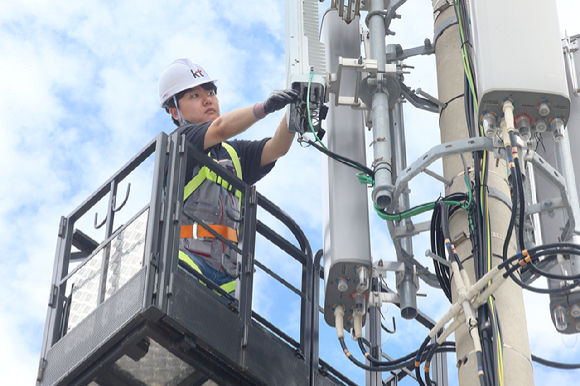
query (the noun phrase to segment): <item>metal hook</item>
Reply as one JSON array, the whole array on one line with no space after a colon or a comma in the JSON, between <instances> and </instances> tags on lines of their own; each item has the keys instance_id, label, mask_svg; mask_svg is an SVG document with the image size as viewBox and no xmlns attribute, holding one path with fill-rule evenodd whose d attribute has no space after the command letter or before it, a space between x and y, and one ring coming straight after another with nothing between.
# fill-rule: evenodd
<instances>
[{"instance_id":1,"label":"metal hook","mask_svg":"<svg viewBox=\"0 0 580 386\"><path fill-rule=\"evenodd\" d=\"M117 212L121 210L127 202L128 198L129 198L131 183L128 183L126 194L126 196L124 200L118 208L112 208L113 212ZM115 199L115 206L116 204L116 197Z\"/></svg>"},{"instance_id":2,"label":"metal hook","mask_svg":"<svg viewBox=\"0 0 580 386\"><path fill-rule=\"evenodd\" d=\"M114 212L118 212L124 207L128 200L130 192L130 189L131 183L128 183L126 194L126 196L122 203L121 203L119 207L116 207L112 208L113 213ZM100 229L107 221L107 217L99 224L97 226L98 220L98 212L95 212L95 216L94 225L95 229ZM116 206L116 197L115 195L114 200L115 201L114 206Z\"/></svg>"},{"instance_id":3,"label":"metal hook","mask_svg":"<svg viewBox=\"0 0 580 386\"><path fill-rule=\"evenodd\" d=\"M102 223L101 222L98 226L97 224L98 220L98 212L95 212L94 227L95 229L99 229L106 223L107 219L106 216Z\"/></svg>"},{"instance_id":4,"label":"metal hook","mask_svg":"<svg viewBox=\"0 0 580 386\"><path fill-rule=\"evenodd\" d=\"M382 328L387 332L387 333L392 334L396 333L396 324L394 316L392 319L393 321L393 329L392 331L388 329L388 328L381 323Z\"/></svg>"}]
</instances>

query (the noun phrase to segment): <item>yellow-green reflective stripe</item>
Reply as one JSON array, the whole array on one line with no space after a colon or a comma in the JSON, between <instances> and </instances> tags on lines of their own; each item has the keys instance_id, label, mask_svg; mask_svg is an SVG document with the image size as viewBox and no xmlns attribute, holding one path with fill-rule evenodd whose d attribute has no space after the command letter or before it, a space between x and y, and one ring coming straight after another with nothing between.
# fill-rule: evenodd
<instances>
[{"instance_id":1,"label":"yellow-green reflective stripe","mask_svg":"<svg viewBox=\"0 0 580 386\"><path fill-rule=\"evenodd\" d=\"M188 265L193 269L201 274L202 274L201 270L199 268L187 254L182 251L179 251L179 259L186 263ZM236 280L233 280L233 281L220 285L220 288L224 290L225 292L230 293L236 290ZM205 283L201 282L203 285L207 285ZM220 294L214 291L215 293L219 295Z\"/></svg>"},{"instance_id":2,"label":"yellow-green reflective stripe","mask_svg":"<svg viewBox=\"0 0 580 386\"><path fill-rule=\"evenodd\" d=\"M227 143L223 142L225 143L222 143L223 147L225 148L233 162L235 170L236 170L237 176L240 179L242 179L242 170L240 162L237 153L233 147Z\"/></svg>"},{"instance_id":3,"label":"yellow-green reflective stripe","mask_svg":"<svg viewBox=\"0 0 580 386\"><path fill-rule=\"evenodd\" d=\"M220 286L220 288L221 288L228 293L235 291L236 287L236 282L234 279L233 281L226 283Z\"/></svg>"},{"instance_id":4,"label":"yellow-green reflective stripe","mask_svg":"<svg viewBox=\"0 0 580 386\"><path fill-rule=\"evenodd\" d=\"M196 271L200 273L201 274L202 273L200 269L199 268L187 254L182 251L179 251L179 259L186 263L188 265Z\"/></svg>"},{"instance_id":5,"label":"yellow-green reflective stripe","mask_svg":"<svg viewBox=\"0 0 580 386\"><path fill-rule=\"evenodd\" d=\"M184 189L184 201L207 179L216 183L228 190L230 190L230 185L228 182L217 176L215 172L204 166L200 170L197 175L192 178L186 185ZM237 153L233 147L223 141L222 145L228 153L231 159L238 178L242 180L242 171L240 162ZM236 190L234 194L241 199L241 191ZM211 156L209 152L207 156Z\"/></svg>"}]
</instances>

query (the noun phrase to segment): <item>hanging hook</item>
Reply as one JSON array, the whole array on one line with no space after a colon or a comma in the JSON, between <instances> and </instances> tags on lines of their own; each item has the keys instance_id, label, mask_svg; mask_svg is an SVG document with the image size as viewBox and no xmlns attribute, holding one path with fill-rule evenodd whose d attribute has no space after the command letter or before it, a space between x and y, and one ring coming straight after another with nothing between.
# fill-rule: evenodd
<instances>
[{"instance_id":1,"label":"hanging hook","mask_svg":"<svg viewBox=\"0 0 580 386\"><path fill-rule=\"evenodd\" d=\"M117 212L121 210L124 207L128 200L130 192L130 189L131 183L128 183L126 194L126 196L122 203L118 207L114 207L116 206L116 196L114 196L114 201L112 210L113 212ZM98 212L95 212L95 216L94 225L95 229L99 229L106 223L107 219L107 217L99 224L97 226L98 220Z\"/></svg>"},{"instance_id":2,"label":"hanging hook","mask_svg":"<svg viewBox=\"0 0 580 386\"><path fill-rule=\"evenodd\" d=\"M98 212L95 212L94 227L95 229L99 229L106 223L107 219L105 216L105 219L98 225L97 226L98 218Z\"/></svg>"},{"instance_id":3,"label":"hanging hook","mask_svg":"<svg viewBox=\"0 0 580 386\"><path fill-rule=\"evenodd\" d=\"M126 196L124 200L118 208L112 208L113 212L117 212L121 210L123 208L127 201L129 197L130 191L131 183L128 183L126 194ZM116 197L115 199L115 206L116 204Z\"/></svg>"},{"instance_id":4,"label":"hanging hook","mask_svg":"<svg viewBox=\"0 0 580 386\"><path fill-rule=\"evenodd\" d=\"M396 324L394 316L392 319L393 323L393 329L392 331L387 328L386 326L381 323L381 327L388 333L390 334L394 334L396 331Z\"/></svg>"}]
</instances>

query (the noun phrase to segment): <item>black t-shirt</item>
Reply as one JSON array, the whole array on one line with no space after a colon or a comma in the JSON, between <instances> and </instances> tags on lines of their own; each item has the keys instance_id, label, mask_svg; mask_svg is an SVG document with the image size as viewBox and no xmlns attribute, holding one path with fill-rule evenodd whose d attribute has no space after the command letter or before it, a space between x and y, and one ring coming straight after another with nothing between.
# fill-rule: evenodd
<instances>
[{"instance_id":1,"label":"black t-shirt","mask_svg":"<svg viewBox=\"0 0 580 386\"><path fill-rule=\"evenodd\" d=\"M260 166L262 153L265 143L271 138L265 138L259 141L237 140L225 141L235 149L239 158L242 170L242 179L249 185L253 185L271 171L275 164L275 161L263 167ZM211 147L210 149L204 149L204 143L206 132L213 121L201 123L192 123L184 125L175 130L180 134L184 134L187 141L198 149L206 154L210 151L213 159L229 159L229 155L220 143ZM192 178L193 171L198 164L194 159L190 159L194 162L188 162L186 173L186 181Z\"/></svg>"}]
</instances>

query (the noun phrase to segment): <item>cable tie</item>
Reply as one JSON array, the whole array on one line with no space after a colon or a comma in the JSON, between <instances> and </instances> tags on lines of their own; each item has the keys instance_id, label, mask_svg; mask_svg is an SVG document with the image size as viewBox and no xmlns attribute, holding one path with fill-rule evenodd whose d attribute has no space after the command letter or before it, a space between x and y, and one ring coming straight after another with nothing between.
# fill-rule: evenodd
<instances>
[{"instance_id":1,"label":"cable tie","mask_svg":"<svg viewBox=\"0 0 580 386\"><path fill-rule=\"evenodd\" d=\"M420 367L420 361L416 360L415 363L415 367L418 368Z\"/></svg>"},{"instance_id":2,"label":"cable tie","mask_svg":"<svg viewBox=\"0 0 580 386\"><path fill-rule=\"evenodd\" d=\"M521 251L523 256L529 256L529 254L528 250L523 250Z\"/></svg>"},{"instance_id":3,"label":"cable tie","mask_svg":"<svg viewBox=\"0 0 580 386\"><path fill-rule=\"evenodd\" d=\"M349 349L345 349L343 350L346 356L349 357L351 356L350 352L347 350Z\"/></svg>"},{"instance_id":4,"label":"cable tie","mask_svg":"<svg viewBox=\"0 0 580 386\"><path fill-rule=\"evenodd\" d=\"M363 353L366 359L367 357L368 359L369 353L368 352L364 351Z\"/></svg>"},{"instance_id":5,"label":"cable tie","mask_svg":"<svg viewBox=\"0 0 580 386\"><path fill-rule=\"evenodd\" d=\"M530 258L532 257L528 256L524 259L526 263L530 263L532 259Z\"/></svg>"},{"instance_id":6,"label":"cable tie","mask_svg":"<svg viewBox=\"0 0 580 386\"><path fill-rule=\"evenodd\" d=\"M516 254L516 255L518 258L522 258L523 256L523 255L522 251L518 251Z\"/></svg>"},{"instance_id":7,"label":"cable tie","mask_svg":"<svg viewBox=\"0 0 580 386\"><path fill-rule=\"evenodd\" d=\"M429 371L430 362L426 361L425 364L424 368L425 372L426 373L430 372Z\"/></svg>"},{"instance_id":8,"label":"cable tie","mask_svg":"<svg viewBox=\"0 0 580 386\"><path fill-rule=\"evenodd\" d=\"M511 161L510 160L509 165L511 169L515 168L515 165L513 161Z\"/></svg>"}]
</instances>

